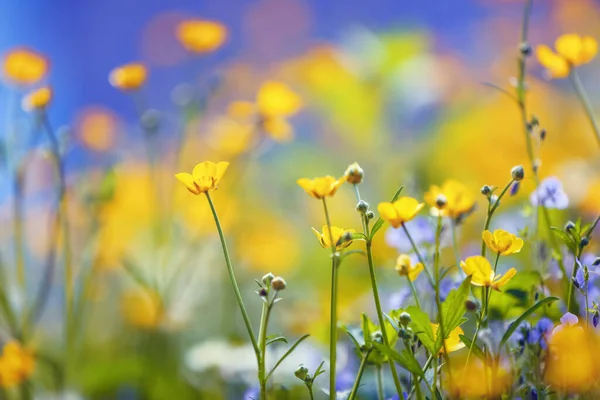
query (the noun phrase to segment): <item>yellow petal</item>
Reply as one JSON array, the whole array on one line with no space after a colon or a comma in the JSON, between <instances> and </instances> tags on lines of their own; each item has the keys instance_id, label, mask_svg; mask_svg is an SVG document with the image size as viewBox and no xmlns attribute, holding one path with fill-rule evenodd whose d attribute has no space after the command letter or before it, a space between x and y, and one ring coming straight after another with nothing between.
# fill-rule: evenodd
<instances>
[{"instance_id":1,"label":"yellow petal","mask_svg":"<svg viewBox=\"0 0 600 400\"><path fill-rule=\"evenodd\" d=\"M541 65L545 67L553 78L564 78L569 75L570 69L568 62L562 57L553 52L549 47L544 45L537 46L536 52L537 58Z\"/></svg>"},{"instance_id":2,"label":"yellow petal","mask_svg":"<svg viewBox=\"0 0 600 400\"><path fill-rule=\"evenodd\" d=\"M515 239L507 251L505 251L503 255L509 255L514 254L520 252L524 244L524 243L523 239L519 238L515 238Z\"/></svg>"},{"instance_id":3,"label":"yellow petal","mask_svg":"<svg viewBox=\"0 0 600 400\"><path fill-rule=\"evenodd\" d=\"M180 181L187 187L189 191L195 194L199 194L198 188L196 186L194 182L194 179L192 175L188 173L179 173L174 176Z\"/></svg>"},{"instance_id":4,"label":"yellow petal","mask_svg":"<svg viewBox=\"0 0 600 400\"><path fill-rule=\"evenodd\" d=\"M393 205L399 218L404 222L407 222L413 219L424 206L424 204L419 202L415 199L407 196L403 196L398 199Z\"/></svg>"},{"instance_id":5,"label":"yellow petal","mask_svg":"<svg viewBox=\"0 0 600 400\"><path fill-rule=\"evenodd\" d=\"M595 38L587 36L582 39L582 48L579 56L578 63L581 64L587 63L593 59L596 55L598 51L598 43Z\"/></svg>"},{"instance_id":6,"label":"yellow petal","mask_svg":"<svg viewBox=\"0 0 600 400\"><path fill-rule=\"evenodd\" d=\"M294 136L293 127L285 118L281 117L269 117L264 119L262 123L262 127L265 133L274 140L278 142L288 142L292 140Z\"/></svg>"},{"instance_id":7,"label":"yellow petal","mask_svg":"<svg viewBox=\"0 0 600 400\"><path fill-rule=\"evenodd\" d=\"M424 270L424 267L422 263L418 263L408 270L408 277L411 281L415 281L423 270Z\"/></svg>"},{"instance_id":8,"label":"yellow petal","mask_svg":"<svg viewBox=\"0 0 600 400\"><path fill-rule=\"evenodd\" d=\"M494 274L489 261L485 257L481 256L472 256L461 262L461 266L466 275L468 275L472 277L471 283L477 286L490 286Z\"/></svg>"},{"instance_id":9,"label":"yellow petal","mask_svg":"<svg viewBox=\"0 0 600 400\"><path fill-rule=\"evenodd\" d=\"M319 241L319 242L322 247L326 248L327 246L323 239L323 235L313 227L312 230L315 235Z\"/></svg>"},{"instance_id":10,"label":"yellow petal","mask_svg":"<svg viewBox=\"0 0 600 400\"><path fill-rule=\"evenodd\" d=\"M217 182L220 180L226 171L229 165L229 163L227 162L220 162L216 164L216 172L215 177Z\"/></svg>"},{"instance_id":11,"label":"yellow petal","mask_svg":"<svg viewBox=\"0 0 600 400\"><path fill-rule=\"evenodd\" d=\"M461 327L457 327L451 331L447 339L446 337L445 344L446 350L448 353L456 351L465 347L465 345L460 338L460 335L464 335L464 332ZM443 347L442 350L443 352Z\"/></svg>"},{"instance_id":12,"label":"yellow petal","mask_svg":"<svg viewBox=\"0 0 600 400\"><path fill-rule=\"evenodd\" d=\"M302 188L310 195L315 198L317 197L314 193L314 181L307 178L302 178L297 180L297 184Z\"/></svg>"},{"instance_id":13,"label":"yellow petal","mask_svg":"<svg viewBox=\"0 0 600 400\"><path fill-rule=\"evenodd\" d=\"M399 219L395 208L392 203L384 202L379 204L377 208L379 214L383 220L388 221L395 229L401 225L401 221Z\"/></svg>"},{"instance_id":14,"label":"yellow petal","mask_svg":"<svg viewBox=\"0 0 600 400\"><path fill-rule=\"evenodd\" d=\"M582 48L582 39L579 35L573 34L565 34L558 37L555 43L555 46L557 53L568 61L575 65L576 65L579 58Z\"/></svg>"},{"instance_id":15,"label":"yellow petal","mask_svg":"<svg viewBox=\"0 0 600 400\"><path fill-rule=\"evenodd\" d=\"M489 230L485 230L482 234L482 236L483 240L489 249L496 252L494 239L492 234Z\"/></svg>"},{"instance_id":16,"label":"yellow petal","mask_svg":"<svg viewBox=\"0 0 600 400\"><path fill-rule=\"evenodd\" d=\"M205 161L198 164L194 167L192 174L193 178L197 181L201 180L206 177L211 177L215 176L216 171L216 167L214 163L209 161Z\"/></svg>"},{"instance_id":17,"label":"yellow petal","mask_svg":"<svg viewBox=\"0 0 600 400\"><path fill-rule=\"evenodd\" d=\"M301 98L285 84L281 82L271 81L266 81L260 88L257 95L257 104L261 113L268 116L289 116L298 112L302 105Z\"/></svg>"},{"instance_id":18,"label":"yellow petal","mask_svg":"<svg viewBox=\"0 0 600 400\"><path fill-rule=\"evenodd\" d=\"M255 115L256 111L256 107L254 103L246 101L235 101L230 103L227 109L227 114L232 118L238 119L247 120L251 118Z\"/></svg>"},{"instance_id":19,"label":"yellow petal","mask_svg":"<svg viewBox=\"0 0 600 400\"><path fill-rule=\"evenodd\" d=\"M516 274L516 270L515 268L511 268L503 275L497 275L492 285L493 289L498 290L503 286L507 284Z\"/></svg>"}]
</instances>

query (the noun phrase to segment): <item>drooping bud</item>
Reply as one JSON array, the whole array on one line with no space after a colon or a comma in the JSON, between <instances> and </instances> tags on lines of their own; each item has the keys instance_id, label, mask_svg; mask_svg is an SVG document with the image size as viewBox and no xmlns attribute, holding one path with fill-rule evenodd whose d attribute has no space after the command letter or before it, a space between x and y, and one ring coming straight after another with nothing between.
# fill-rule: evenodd
<instances>
[{"instance_id":1,"label":"drooping bud","mask_svg":"<svg viewBox=\"0 0 600 400\"><path fill-rule=\"evenodd\" d=\"M285 280L281 277L276 277L271 280L271 286L274 290L279 291L283 290L286 288L286 284Z\"/></svg>"},{"instance_id":2,"label":"drooping bud","mask_svg":"<svg viewBox=\"0 0 600 400\"><path fill-rule=\"evenodd\" d=\"M569 233L575 229L576 228L575 224L571 221L568 221L565 226L565 231Z\"/></svg>"},{"instance_id":3,"label":"drooping bud","mask_svg":"<svg viewBox=\"0 0 600 400\"><path fill-rule=\"evenodd\" d=\"M487 197L489 197L490 196L492 192L492 188L488 185L483 185L481 189L481 194Z\"/></svg>"},{"instance_id":4,"label":"drooping bud","mask_svg":"<svg viewBox=\"0 0 600 400\"><path fill-rule=\"evenodd\" d=\"M516 181L520 181L523 180L525 174L524 169L525 168L521 165L513 167L511 171L512 179Z\"/></svg>"}]
</instances>

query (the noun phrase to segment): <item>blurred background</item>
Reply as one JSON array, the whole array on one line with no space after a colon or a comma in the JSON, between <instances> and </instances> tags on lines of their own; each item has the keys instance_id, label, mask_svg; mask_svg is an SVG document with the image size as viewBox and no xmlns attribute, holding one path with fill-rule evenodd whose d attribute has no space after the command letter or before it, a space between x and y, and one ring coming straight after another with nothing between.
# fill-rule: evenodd
<instances>
[{"instance_id":1,"label":"blurred background","mask_svg":"<svg viewBox=\"0 0 600 400\"><path fill-rule=\"evenodd\" d=\"M306 196L296 184L297 178L343 174L348 164L357 161L366 172L361 194L373 206L390 198L401 183L405 194L421 199L429 186L451 178L463 182L478 200L482 184L505 187L514 164L529 167L519 110L509 97L484 83L491 83L513 93L523 6L518 0L461 0L442 2L265 0L189 1L179 0L31 1L3 0L0 5L0 55L20 45L36 50L49 60L49 69L42 82L53 87L53 98L46 114L60 142L66 175L70 245L77 305L76 362L70 378L73 396L138 398L240 398L253 386L255 364L226 273L211 213L203 196L193 197L173 176L205 160L231 162L230 167L213 197L227 236L245 300L257 327L260 307L254 280L271 271L289 283L273 316L271 330L295 339L305 333L312 335L275 375L275 384L288 386L295 399L293 371L301 361L314 370L327 354L329 283L328 249L321 249L310 228L325 224L320 203ZM37 119L17 106L28 89L6 83L0 90L0 135L4 142L4 159L26 160L23 182L23 248L27 280L25 293L12 283L5 290L16 310L25 310L44 286L50 293L32 342L51 357L59 357L63 338L63 250L58 251L54 280L45 275L55 182L48 154L49 144ZM534 56L528 60L529 107L547 132L545 140L534 141L541 177L557 176L570 200L570 209L556 213L556 222L577 214L589 219L600 213L600 157L587 121L567 80L547 80ZM534 2L529 43L550 45L563 32L600 37L600 3L589 0L547 0ZM362 312L374 313L365 260L351 257L342 265L339 320L345 324L358 324ZM0 193L1 250L7 282L15 282L13 163L1 169ZM374 249L387 310L410 303L408 288L392 269L399 250L381 231ZM227 33L225 42L213 51L197 54L186 50L176 36L177 25L188 19L206 19L222 23ZM266 81L284 85L274 101L295 103L261 129L246 123L236 101L254 102ZM533 179L527 178L518 194L507 200L499 223L516 231L528 225ZM353 190L343 187L329 203L333 225L360 230ZM140 89L132 93L111 86L108 77L112 69L131 62L144 63L149 75ZM459 227L459 244L463 257L477 252L485 206L483 196L477 210ZM579 70L593 104L600 105L600 70L597 59ZM357 360L341 339L339 368L353 379Z\"/></svg>"}]
</instances>

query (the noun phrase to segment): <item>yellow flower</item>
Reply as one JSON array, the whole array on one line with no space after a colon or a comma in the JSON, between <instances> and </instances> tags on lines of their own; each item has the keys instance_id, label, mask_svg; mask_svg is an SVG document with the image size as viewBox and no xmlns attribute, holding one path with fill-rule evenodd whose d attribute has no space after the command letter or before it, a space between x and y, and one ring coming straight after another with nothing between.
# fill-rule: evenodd
<instances>
[{"instance_id":1,"label":"yellow flower","mask_svg":"<svg viewBox=\"0 0 600 400\"><path fill-rule=\"evenodd\" d=\"M496 229L493 233L488 230L484 231L482 235L484 241L489 249L504 256L512 255L521 251L524 243L522 239L517 237L509 232L501 229Z\"/></svg>"},{"instance_id":2,"label":"yellow flower","mask_svg":"<svg viewBox=\"0 0 600 400\"><path fill-rule=\"evenodd\" d=\"M216 50L222 46L226 40L228 34L227 29L222 23L206 20L195 19L182 21L177 27L176 36L185 49L193 53L201 54L211 52Z\"/></svg>"},{"instance_id":3,"label":"yellow flower","mask_svg":"<svg viewBox=\"0 0 600 400\"><path fill-rule=\"evenodd\" d=\"M163 320L164 312L162 302L159 295L156 292L149 290L135 290L124 293L121 300L121 311L123 316L126 321L133 326L144 329L150 329L158 327Z\"/></svg>"},{"instance_id":4,"label":"yellow flower","mask_svg":"<svg viewBox=\"0 0 600 400\"><path fill-rule=\"evenodd\" d=\"M308 194L317 199L322 199L326 197L332 197L336 193L338 189L346 180L346 176L337 179L332 176L326 176L313 179L303 178L297 180L297 184L305 190Z\"/></svg>"},{"instance_id":5,"label":"yellow flower","mask_svg":"<svg viewBox=\"0 0 600 400\"><path fill-rule=\"evenodd\" d=\"M464 335L464 332L460 326L452 330L449 335L445 340L444 346L440 350L440 354L444 353L444 348L449 353L459 350L465 347L465 345L460 339L460 335ZM437 337L439 328L439 324L435 323L431 323L433 333L434 341Z\"/></svg>"},{"instance_id":6,"label":"yellow flower","mask_svg":"<svg viewBox=\"0 0 600 400\"><path fill-rule=\"evenodd\" d=\"M348 247L352 242L352 240L343 242L340 242L343 236L347 233L351 234L355 232L353 229L346 229L340 228L336 226L331 226L331 236L328 226L324 225L321 233L314 228L312 228L313 231L320 243L323 248L331 248L330 235L335 244L337 252L341 250Z\"/></svg>"},{"instance_id":7,"label":"yellow flower","mask_svg":"<svg viewBox=\"0 0 600 400\"><path fill-rule=\"evenodd\" d=\"M496 290L498 290L510 281L510 279L516 275L516 271L515 268L510 268L504 275L495 273L492 268L488 260L482 256L472 256L461 262L461 266L465 274L472 277L471 283L474 285L479 286L491 287Z\"/></svg>"},{"instance_id":8,"label":"yellow flower","mask_svg":"<svg viewBox=\"0 0 600 400\"><path fill-rule=\"evenodd\" d=\"M383 202L378 205L378 211L382 219L390 223L394 228L398 228L403 224L413 219L420 211L424 207L424 203L419 203L416 199L404 196L399 198L398 200L392 203L388 202Z\"/></svg>"},{"instance_id":9,"label":"yellow flower","mask_svg":"<svg viewBox=\"0 0 600 400\"><path fill-rule=\"evenodd\" d=\"M53 90L49 87L45 86L34 91L30 93L23 98L22 105L23 109L27 111L38 110L45 108L49 104L52 99L53 95Z\"/></svg>"},{"instance_id":10,"label":"yellow flower","mask_svg":"<svg viewBox=\"0 0 600 400\"><path fill-rule=\"evenodd\" d=\"M555 46L556 52L552 51L547 45L541 45L537 47L536 52L539 63L547 69L551 77L556 78L563 78L569 75L571 68L590 62L596 56L598 49L598 43L594 38L589 36L583 37L576 34L564 34L555 41Z\"/></svg>"},{"instance_id":11,"label":"yellow flower","mask_svg":"<svg viewBox=\"0 0 600 400\"><path fill-rule=\"evenodd\" d=\"M3 67L5 78L13 83L20 85L30 85L39 81L48 72L48 62L46 58L36 52L26 48L17 48L8 52L4 58Z\"/></svg>"},{"instance_id":12,"label":"yellow flower","mask_svg":"<svg viewBox=\"0 0 600 400\"><path fill-rule=\"evenodd\" d=\"M272 117L265 118L262 122L262 129L274 140L278 142L288 142L292 140L294 136L293 129L292 125L288 121L288 120L282 117L270 116Z\"/></svg>"},{"instance_id":13,"label":"yellow flower","mask_svg":"<svg viewBox=\"0 0 600 400\"><path fill-rule=\"evenodd\" d=\"M186 173L179 173L175 175L177 179L181 181L188 189L193 194L197 195L218 189L218 184L225 172L229 164L226 162L220 162L216 164L210 161L206 161L196 165L193 170L192 174Z\"/></svg>"},{"instance_id":14,"label":"yellow flower","mask_svg":"<svg viewBox=\"0 0 600 400\"><path fill-rule=\"evenodd\" d=\"M131 63L113 69L109 75L109 81L112 86L123 91L127 91L139 89L145 82L147 78L147 70L144 64L138 63Z\"/></svg>"},{"instance_id":15,"label":"yellow flower","mask_svg":"<svg viewBox=\"0 0 600 400\"><path fill-rule=\"evenodd\" d=\"M412 266L412 261L409 255L405 254L401 254L397 259L395 269L400 276L407 276L410 281L416 280L417 278L424 269L423 264L419 262Z\"/></svg>"},{"instance_id":16,"label":"yellow flower","mask_svg":"<svg viewBox=\"0 0 600 400\"><path fill-rule=\"evenodd\" d=\"M260 114L264 116L277 116L286 117L297 113L302 106L302 99L284 83L275 81L267 81L261 85L257 94L256 102Z\"/></svg>"},{"instance_id":17,"label":"yellow flower","mask_svg":"<svg viewBox=\"0 0 600 400\"><path fill-rule=\"evenodd\" d=\"M33 354L30 350L23 348L19 342L12 340L5 344L2 354L0 357L0 386L7 388L15 386L26 380L33 372L35 368L35 362Z\"/></svg>"},{"instance_id":18,"label":"yellow flower","mask_svg":"<svg viewBox=\"0 0 600 400\"><path fill-rule=\"evenodd\" d=\"M465 186L461 183L455 180L446 180L442 186L432 185L429 190L424 196L425 201L432 207L437 208L436 202L441 194L446 198L446 203L443 208L439 211L442 216L447 216L456 219L471 211L475 205L475 201Z\"/></svg>"},{"instance_id":19,"label":"yellow flower","mask_svg":"<svg viewBox=\"0 0 600 400\"><path fill-rule=\"evenodd\" d=\"M466 365L462 363L453 362L451 369L452 373L444 374L447 378L445 387L447 387L449 392L449 398L458 399L504 398L502 395L511 389L513 372L506 368L506 363L501 362L497 365L479 360L473 356ZM452 375L452 379L448 378Z\"/></svg>"}]
</instances>

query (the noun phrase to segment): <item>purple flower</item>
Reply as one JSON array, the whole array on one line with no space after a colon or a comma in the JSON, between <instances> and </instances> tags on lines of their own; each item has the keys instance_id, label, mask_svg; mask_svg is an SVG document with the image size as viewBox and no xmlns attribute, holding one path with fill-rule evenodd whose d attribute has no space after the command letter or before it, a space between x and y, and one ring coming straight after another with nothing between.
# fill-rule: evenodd
<instances>
[{"instance_id":1,"label":"purple flower","mask_svg":"<svg viewBox=\"0 0 600 400\"><path fill-rule=\"evenodd\" d=\"M255 400L259 399L260 395L260 393L259 388L255 387L250 387L252 388L247 389L245 393L244 392L242 400Z\"/></svg>"},{"instance_id":2,"label":"purple flower","mask_svg":"<svg viewBox=\"0 0 600 400\"><path fill-rule=\"evenodd\" d=\"M547 208L556 209L566 209L569 204L569 200L565 192L564 192L562 184L558 178L554 177L549 177L542 181L537 189L531 194L530 199L531 204L536 207L542 205Z\"/></svg>"},{"instance_id":3,"label":"purple flower","mask_svg":"<svg viewBox=\"0 0 600 400\"><path fill-rule=\"evenodd\" d=\"M510 194L511 196L515 196L518 192L520 187L520 182L516 181L518 182L514 182L512 186L511 185Z\"/></svg>"},{"instance_id":4,"label":"purple flower","mask_svg":"<svg viewBox=\"0 0 600 400\"><path fill-rule=\"evenodd\" d=\"M406 223L406 226L417 247L427 243L432 244L435 242L435 230L427 217L417 217L411 221ZM401 228L389 228L386 232L385 239L388 246L398 249L399 252L403 253L407 253L413 250L412 246L403 229Z\"/></svg>"},{"instance_id":5,"label":"purple flower","mask_svg":"<svg viewBox=\"0 0 600 400\"><path fill-rule=\"evenodd\" d=\"M563 329L570 327L573 327L577 325L579 321L577 316L569 312L567 312L562 316L560 320L561 324L553 329L553 334L557 333Z\"/></svg>"},{"instance_id":6,"label":"purple flower","mask_svg":"<svg viewBox=\"0 0 600 400\"><path fill-rule=\"evenodd\" d=\"M584 268L580 261L576 259L577 271L574 278L573 279L573 283L577 288L581 289L585 289L585 275Z\"/></svg>"}]
</instances>

